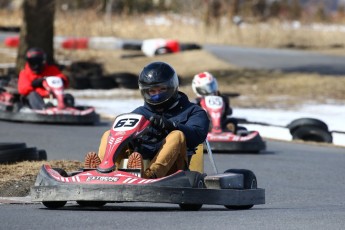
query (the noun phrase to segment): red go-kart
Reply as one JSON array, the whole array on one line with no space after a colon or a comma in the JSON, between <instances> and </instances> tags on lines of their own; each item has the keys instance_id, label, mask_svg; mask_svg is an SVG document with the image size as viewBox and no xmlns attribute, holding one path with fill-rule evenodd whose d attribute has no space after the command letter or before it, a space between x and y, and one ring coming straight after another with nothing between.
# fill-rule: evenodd
<instances>
[{"instance_id":1,"label":"red go-kart","mask_svg":"<svg viewBox=\"0 0 345 230\"><path fill-rule=\"evenodd\" d=\"M210 130L208 134L207 139L213 151L222 152L259 152L266 149L266 144L262 139L258 131L249 131L244 127L238 126L235 118L231 118L224 116L225 110L225 104L222 97L213 95L203 97L200 102L201 107L207 112L211 121L211 125ZM231 131L228 127L231 125L232 129Z\"/></svg>"},{"instance_id":2,"label":"red go-kart","mask_svg":"<svg viewBox=\"0 0 345 230\"><path fill-rule=\"evenodd\" d=\"M151 122L139 114L130 113L119 115L115 120L110 130L106 132L104 143L102 138L99 155L104 156L98 168L82 170L68 173L60 168L52 168L48 165L43 165L37 177L35 184L31 189L31 199L35 202L41 202L50 209L61 208L69 201L75 201L81 206L102 206L107 203L124 202L142 202L171 203L178 204L183 210L199 210L203 204L223 205L229 209L248 209L256 205L265 203L265 189L258 188L256 177L252 171L243 169L230 169L221 174L207 175L203 172L203 145L199 145L200 149L193 156L188 171L178 171L171 175L156 179L145 179L140 177L140 169L127 169L125 156L124 156L118 169L113 159L121 158L123 154L123 148L127 148L133 140L144 135Z\"/></svg>"},{"instance_id":3,"label":"red go-kart","mask_svg":"<svg viewBox=\"0 0 345 230\"><path fill-rule=\"evenodd\" d=\"M44 98L47 106L44 109L40 110L31 109L26 101L18 93L16 88L6 87L0 88L0 119L3 120L28 122L43 123L54 123L77 124L95 124L99 122L99 116L95 111L94 107L86 106L74 106L74 98L70 95L66 96L64 93L64 88L62 79L54 76L46 77L45 78L42 86L50 92L50 98Z\"/></svg>"}]
</instances>

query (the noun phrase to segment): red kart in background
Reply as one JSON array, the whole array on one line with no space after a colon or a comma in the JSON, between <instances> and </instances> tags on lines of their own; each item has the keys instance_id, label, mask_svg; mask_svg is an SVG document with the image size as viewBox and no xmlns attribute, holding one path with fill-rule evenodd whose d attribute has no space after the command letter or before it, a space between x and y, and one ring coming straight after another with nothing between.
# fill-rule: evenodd
<instances>
[{"instance_id":1,"label":"red kart in background","mask_svg":"<svg viewBox=\"0 0 345 230\"><path fill-rule=\"evenodd\" d=\"M207 112L211 121L211 126L207 138L211 148L213 151L222 152L232 152L236 153L239 152L257 153L261 151L266 149L266 145L260 135L258 131L249 131L244 127L238 126L235 118L231 118L224 116L225 108L225 104L222 97L218 96L206 96L201 99L200 104L203 109ZM228 126L233 127L231 130L226 127L230 127Z\"/></svg>"},{"instance_id":2,"label":"red kart in background","mask_svg":"<svg viewBox=\"0 0 345 230\"><path fill-rule=\"evenodd\" d=\"M30 108L24 98L19 95L16 88L5 86L0 88L0 119L2 120L39 123L53 123L76 124L95 124L99 122L99 116L95 111L94 107L84 106L74 106L74 99L71 94L69 97L65 97L63 83L60 77L51 76L44 79L43 85L50 93L50 98L44 98L46 104L46 108L41 110L35 110Z\"/></svg>"}]
</instances>

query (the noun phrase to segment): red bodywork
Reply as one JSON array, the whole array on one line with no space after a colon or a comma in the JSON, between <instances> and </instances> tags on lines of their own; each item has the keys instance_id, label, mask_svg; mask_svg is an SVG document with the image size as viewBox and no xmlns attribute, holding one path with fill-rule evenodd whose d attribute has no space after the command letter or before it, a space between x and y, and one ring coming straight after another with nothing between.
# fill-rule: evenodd
<instances>
[{"instance_id":1,"label":"red bodywork","mask_svg":"<svg viewBox=\"0 0 345 230\"><path fill-rule=\"evenodd\" d=\"M10 106L14 104L13 103L14 98L13 94L10 93L6 91L0 91L0 103L6 106Z\"/></svg>"},{"instance_id":2,"label":"red bodywork","mask_svg":"<svg viewBox=\"0 0 345 230\"><path fill-rule=\"evenodd\" d=\"M104 158L100 165L98 166L98 170L103 171L101 172L107 171L112 171L115 167L114 160L122 149L122 147L128 143L131 139L135 138L144 133L145 129L149 126L150 122L144 116L137 114L123 114L123 115L116 117L115 121L114 121L112 129L110 129L110 133L108 137Z\"/></svg>"},{"instance_id":3,"label":"red bodywork","mask_svg":"<svg viewBox=\"0 0 345 230\"><path fill-rule=\"evenodd\" d=\"M218 96L206 96L201 99L200 104L203 109L207 112L211 121L212 127L211 131L208 133L207 140L210 142L244 142L253 139L260 134L256 131L252 131L247 135L243 136L237 135L233 133L228 131L224 131L222 128L222 119L225 108L224 109L225 104L222 97Z\"/></svg>"},{"instance_id":4,"label":"red bodywork","mask_svg":"<svg viewBox=\"0 0 345 230\"><path fill-rule=\"evenodd\" d=\"M145 179L125 171L115 171L115 159L125 145L132 139L144 134L146 129L150 125L150 121L143 116L138 114L129 113L127 114L123 114L117 117L114 122L107 140L107 144L104 157L97 169L80 172L72 176L66 177L62 176L48 165L44 165L42 169L56 181L67 183L100 184L134 184L136 185L152 183L160 180L163 178L155 179ZM182 172L181 170L169 176L170 177Z\"/></svg>"}]
</instances>

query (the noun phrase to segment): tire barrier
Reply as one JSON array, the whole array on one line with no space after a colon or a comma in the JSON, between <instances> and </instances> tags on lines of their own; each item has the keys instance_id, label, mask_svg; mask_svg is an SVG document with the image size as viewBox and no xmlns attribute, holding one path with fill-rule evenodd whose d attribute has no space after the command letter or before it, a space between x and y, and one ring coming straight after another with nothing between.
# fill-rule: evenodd
<instances>
[{"instance_id":1,"label":"tire barrier","mask_svg":"<svg viewBox=\"0 0 345 230\"><path fill-rule=\"evenodd\" d=\"M319 142L332 143L333 139L331 133L328 128L327 124L320 120L313 118L301 118L294 120L290 123L287 126L291 134L293 139L296 140L310 141Z\"/></svg>"},{"instance_id":2,"label":"tire barrier","mask_svg":"<svg viewBox=\"0 0 345 230\"><path fill-rule=\"evenodd\" d=\"M94 62L81 61L77 62L73 62L70 66L65 68L64 73L69 77L70 83L70 88L77 89L110 89L117 88L138 89L138 75L133 73L125 72L116 73L108 74L104 74L103 68L102 64L96 63Z\"/></svg>"},{"instance_id":3,"label":"tire barrier","mask_svg":"<svg viewBox=\"0 0 345 230\"><path fill-rule=\"evenodd\" d=\"M15 143L0 143L0 164L17 163L15 162L26 161L38 161L47 160L47 154L45 150L38 149L35 147L27 147L26 143L17 143L13 142Z\"/></svg>"}]
</instances>

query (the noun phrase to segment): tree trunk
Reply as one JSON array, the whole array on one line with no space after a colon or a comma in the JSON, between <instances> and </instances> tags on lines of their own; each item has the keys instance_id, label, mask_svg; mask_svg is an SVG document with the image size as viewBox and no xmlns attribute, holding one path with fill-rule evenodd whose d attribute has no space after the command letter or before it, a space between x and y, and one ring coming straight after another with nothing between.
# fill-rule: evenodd
<instances>
[{"instance_id":1,"label":"tree trunk","mask_svg":"<svg viewBox=\"0 0 345 230\"><path fill-rule=\"evenodd\" d=\"M23 5L23 22L21 27L20 36L20 41L17 58L16 64L16 68L17 74L24 67L25 63L25 54L28 49L34 47L39 47L46 51L48 63L54 63L54 49L53 45L54 31L55 0L24 0Z\"/></svg>"}]
</instances>

